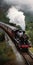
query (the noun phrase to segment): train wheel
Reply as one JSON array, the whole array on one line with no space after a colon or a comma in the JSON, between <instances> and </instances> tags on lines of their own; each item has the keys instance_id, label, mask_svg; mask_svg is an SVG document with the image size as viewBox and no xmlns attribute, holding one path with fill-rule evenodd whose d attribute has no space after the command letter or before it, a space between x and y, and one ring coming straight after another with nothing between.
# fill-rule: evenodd
<instances>
[{"instance_id":1,"label":"train wheel","mask_svg":"<svg viewBox=\"0 0 33 65\"><path fill-rule=\"evenodd\" d=\"M28 48L25 48L25 51L28 52Z\"/></svg>"},{"instance_id":2,"label":"train wheel","mask_svg":"<svg viewBox=\"0 0 33 65\"><path fill-rule=\"evenodd\" d=\"M22 52L28 52L28 48L22 48Z\"/></svg>"}]
</instances>

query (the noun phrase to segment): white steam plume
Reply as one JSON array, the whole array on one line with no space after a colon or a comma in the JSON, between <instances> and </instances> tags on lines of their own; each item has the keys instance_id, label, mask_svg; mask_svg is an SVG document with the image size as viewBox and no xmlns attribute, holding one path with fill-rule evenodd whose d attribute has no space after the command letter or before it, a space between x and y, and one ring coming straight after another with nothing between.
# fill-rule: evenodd
<instances>
[{"instance_id":1,"label":"white steam plume","mask_svg":"<svg viewBox=\"0 0 33 65\"><path fill-rule=\"evenodd\" d=\"M23 12L19 11L14 7L10 8L9 8L7 16L10 20L9 22L12 23L14 23L21 26L22 30L25 30L25 17Z\"/></svg>"}]
</instances>

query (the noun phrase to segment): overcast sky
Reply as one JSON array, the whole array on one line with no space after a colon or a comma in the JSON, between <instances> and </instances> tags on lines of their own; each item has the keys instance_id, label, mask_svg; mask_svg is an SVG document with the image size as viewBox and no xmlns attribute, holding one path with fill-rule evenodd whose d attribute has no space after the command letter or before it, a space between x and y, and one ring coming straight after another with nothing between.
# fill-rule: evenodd
<instances>
[{"instance_id":1,"label":"overcast sky","mask_svg":"<svg viewBox=\"0 0 33 65\"><path fill-rule=\"evenodd\" d=\"M5 4L3 3L7 3L9 5L14 6L18 9L26 12L31 12L32 14L33 10L33 0L0 0L0 3Z\"/></svg>"},{"instance_id":2,"label":"overcast sky","mask_svg":"<svg viewBox=\"0 0 33 65\"><path fill-rule=\"evenodd\" d=\"M33 12L33 0L4 0L4 2L8 4L9 6L9 4L13 6L14 6L19 9L24 10L27 12Z\"/></svg>"}]
</instances>

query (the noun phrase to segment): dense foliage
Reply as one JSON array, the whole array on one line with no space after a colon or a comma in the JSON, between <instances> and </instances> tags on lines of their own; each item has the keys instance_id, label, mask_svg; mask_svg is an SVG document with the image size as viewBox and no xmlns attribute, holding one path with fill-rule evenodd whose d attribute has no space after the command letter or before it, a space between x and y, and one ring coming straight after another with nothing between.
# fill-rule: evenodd
<instances>
[{"instance_id":1,"label":"dense foliage","mask_svg":"<svg viewBox=\"0 0 33 65\"><path fill-rule=\"evenodd\" d=\"M6 13L1 10L0 11L0 21L7 23L9 22L9 20L6 16Z\"/></svg>"},{"instance_id":2,"label":"dense foliage","mask_svg":"<svg viewBox=\"0 0 33 65\"><path fill-rule=\"evenodd\" d=\"M5 38L4 33L1 33L0 31L0 41L3 41Z\"/></svg>"},{"instance_id":3,"label":"dense foliage","mask_svg":"<svg viewBox=\"0 0 33 65\"><path fill-rule=\"evenodd\" d=\"M29 36L30 41L31 39L32 45L33 43L33 22L31 21L32 22L28 21L30 22L27 21L26 24L26 31Z\"/></svg>"}]
</instances>

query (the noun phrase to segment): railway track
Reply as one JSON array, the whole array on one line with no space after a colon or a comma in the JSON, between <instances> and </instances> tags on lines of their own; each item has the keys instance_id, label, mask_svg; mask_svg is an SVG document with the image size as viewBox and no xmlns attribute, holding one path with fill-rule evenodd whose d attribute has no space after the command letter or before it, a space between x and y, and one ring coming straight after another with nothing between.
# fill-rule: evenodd
<instances>
[{"instance_id":1,"label":"railway track","mask_svg":"<svg viewBox=\"0 0 33 65\"><path fill-rule=\"evenodd\" d=\"M22 52L22 55L25 60L26 65L33 65L33 59L30 55L30 54L26 52Z\"/></svg>"}]
</instances>

